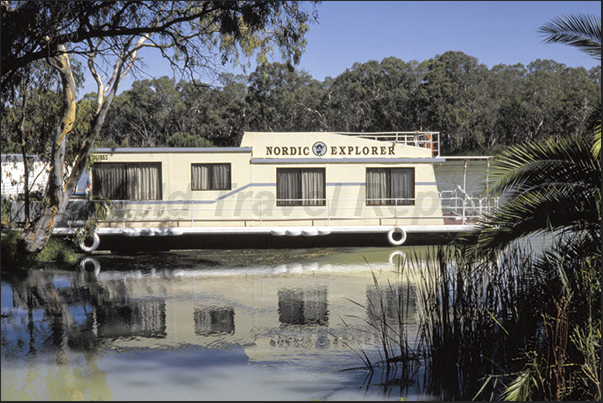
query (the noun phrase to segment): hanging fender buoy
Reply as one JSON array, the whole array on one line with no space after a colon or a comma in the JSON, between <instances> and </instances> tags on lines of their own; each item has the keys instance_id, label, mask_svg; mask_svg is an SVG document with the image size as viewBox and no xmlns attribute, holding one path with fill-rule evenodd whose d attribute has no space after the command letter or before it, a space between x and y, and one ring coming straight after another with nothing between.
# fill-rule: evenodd
<instances>
[{"instance_id":1,"label":"hanging fender buoy","mask_svg":"<svg viewBox=\"0 0 603 403\"><path fill-rule=\"evenodd\" d=\"M405 230L399 227L395 227L390 230L387 234L388 241L389 241L391 245L397 246L401 245L406 241L407 235ZM396 234L397 233L401 234L400 235L400 239L397 239L399 240L394 239L394 234Z\"/></svg>"},{"instance_id":2,"label":"hanging fender buoy","mask_svg":"<svg viewBox=\"0 0 603 403\"><path fill-rule=\"evenodd\" d=\"M82 241L79 245L79 248L84 252L91 252L97 249L100 243L100 239L98 234L95 232L92 236L92 245L88 246L86 245L86 241Z\"/></svg>"}]
</instances>

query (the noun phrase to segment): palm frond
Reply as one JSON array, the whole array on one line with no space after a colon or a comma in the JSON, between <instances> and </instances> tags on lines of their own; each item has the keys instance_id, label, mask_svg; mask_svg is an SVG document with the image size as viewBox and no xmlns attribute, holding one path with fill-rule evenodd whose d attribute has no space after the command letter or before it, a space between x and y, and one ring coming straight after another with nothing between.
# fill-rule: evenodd
<instances>
[{"instance_id":1,"label":"palm frond","mask_svg":"<svg viewBox=\"0 0 603 403\"><path fill-rule=\"evenodd\" d=\"M592 152L595 158L599 160L600 160L601 146L601 126L600 124L596 127L593 141Z\"/></svg>"},{"instance_id":2,"label":"palm frond","mask_svg":"<svg viewBox=\"0 0 603 403\"><path fill-rule=\"evenodd\" d=\"M561 43L576 47L599 60L601 60L601 22L600 17L582 14L573 14L553 19L550 23L543 26L539 30L540 33L546 36L545 43Z\"/></svg>"},{"instance_id":3,"label":"palm frond","mask_svg":"<svg viewBox=\"0 0 603 403\"><path fill-rule=\"evenodd\" d=\"M503 249L513 241L528 235L557 231L576 231L591 230L600 224L601 181L600 159L595 159L591 151L591 141L587 138L565 138L555 142L551 140L524 144L513 147L503 154L500 160L496 161L491 172L495 182L490 192L503 194L501 205L488 213L480 221L481 230L478 240L478 249L483 252Z\"/></svg>"},{"instance_id":4,"label":"palm frond","mask_svg":"<svg viewBox=\"0 0 603 403\"><path fill-rule=\"evenodd\" d=\"M543 141L525 143L512 147L501 154L500 158L492 165L490 172L490 179L492 183L490 190L491 194L499 194L505 191L509 192L522 193L552 183L579 184L591 186L596 186L597 179L593 178L593 174L600 172L600 163L593 159L591 151L592 143L588 138L573 138L551 139Z\"/></svg>"}]
</instances>

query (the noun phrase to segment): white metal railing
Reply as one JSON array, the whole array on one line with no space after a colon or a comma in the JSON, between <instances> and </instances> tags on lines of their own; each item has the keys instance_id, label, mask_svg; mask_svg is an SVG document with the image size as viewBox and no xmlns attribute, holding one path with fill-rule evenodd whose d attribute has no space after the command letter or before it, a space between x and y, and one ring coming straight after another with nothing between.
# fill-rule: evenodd
<instances>
[{"instance_id":1,"label":"white metal railing","mask_svg":"<svg viewBox=\"0 0 603 403\"><path fill-rule=\"evenodd\" d=\"M247 198L243 200L227 199L216 202L210 202L187 200L159 202L143 202L115 201L108 217L104 222L112 227L118 226L126 229L134 223L141 227L146 223L155 223L149 226L188 226L192 227L225 226L282 226L288 223L292 226L322 226L345 225L355 220L369 222L373 225L389 225L400 222L409 225L434 224L434 219L440 220L440 224L463 225L474 223L488 211L497 204L499 200L486 197L458 196L457 190L440 192L437 196L418 199L378 199L380 204L376 204L376 199L357 198L353 199L317 199L309 200L297 199ZM277 205L282 202L295 202L299 205ZM69 217L64 218L69 222Z\"/></svg>"},{"instance_id":2,"label":"white metal railing","mask_svg":"<svg viewBox=\"0 0 603 403\"><path fill-rule=\"evenodd\" d=\"M405 145L431 149L433 157L440 157L440 132L422 131L415 131L413 132L334 132L337 134L352 136L374 140L393 142Z\"/></svg>"}]
</instances>

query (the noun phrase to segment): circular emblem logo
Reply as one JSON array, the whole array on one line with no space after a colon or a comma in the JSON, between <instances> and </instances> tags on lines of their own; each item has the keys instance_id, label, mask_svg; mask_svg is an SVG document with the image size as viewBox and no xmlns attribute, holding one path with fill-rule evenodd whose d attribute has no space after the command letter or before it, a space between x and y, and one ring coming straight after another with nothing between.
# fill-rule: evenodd
<instances>
[{"instance_id":1,"label":"circular emblem logo","mask_svg":"<svg viewBox=\"0 0 603 403\"><path fill-rule=\"evenodd\" d=\"M312 148L313 152L316 156L322 156L326 153L327 149L327 147L325 143L320 141L315 143L314 144Z\"/></svg>"}]
</instances>

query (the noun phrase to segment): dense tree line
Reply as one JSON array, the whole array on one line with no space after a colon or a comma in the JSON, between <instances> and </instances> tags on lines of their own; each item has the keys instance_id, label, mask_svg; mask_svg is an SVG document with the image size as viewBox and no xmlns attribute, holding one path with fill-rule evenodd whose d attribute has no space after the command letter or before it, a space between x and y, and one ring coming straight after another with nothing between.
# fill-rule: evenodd
<instances>
[{"instance_id":1,"label":"dense tree line","mask_svg":"<svg viewBox=\"0 0 603 403\"><path fill-rule=\"evenodd\" d=\"M286 64L272 63L259 67L247 76L227 74L221 75L219 85L211 86L191 81L176 81L167 77L135 81L130 89L116 96L96 145L136 147L171 146L177 147L236 146L243 131L339 131L343 132L428 130L441 132L443 154L492 153L525 141L591 134L595 124L593 111L600 110L601 94L601 66L589 69L569 67L551 60L537 60L527 65L496 65L489 69L475 58L460 52L450 51L424 62L405 62L395 57L355 64L335 78L328 77L322 82L312 78L310 74ZM79 101L78 114L82 115L73 131L86 132L86 113L92 118L96 94L88 94ZM19 142L18 132L10 128L3 116L3 152L17 151ZM40 97L40 108L49 101Z\"/></svg>"},{"instance_id":2,"label":"dense tree line","mask_svg":"<svg viewBox=\"0 0 603 403\"><path fill-rule=\"evenodd\" d=\"M592 111L600 110L601 90L601 68L571 68L550 60L537 60L527 65L497 65L490 69L465 53L452 51L421 63L415 61L405 62L395 57L355 64L335 78L328 77L321 83L306 72L281 63L266 64L247 76L226 74L221 77L219 85L213 87L189 81L176 81L167 77L135 81L130 89L115 97L114 106L108 113L108 123L102 130L96 145L115 146L183 146L236 145L243 131L393 131L433 130L441 132L444 153L492 152L529 140L574 136L593 131ZM3 152L18 152L23 141L15 123L8 122L9 114L3 116ZM85 132L86 113L91 119L95 101L95 94L88 94L79 101L78 113L83 115L75 129ZM31 101L28 108L40 108L39 116L44 116L43 108L50 103L54 93L37 91L37 104Z\"/></svg>"},{"instance_id":3,"label":"dense tree line","mask_svg":"<svg viewBox=\"0 0 603 403\"><path fill-rule=\"evenodd\" d=\"M475 58L460 52L450 51L424 62L405 62L395 57L355 64L335 78L328 77L321 83L306 72L280 63L266 64L247 76L223 75L220 85L214 87L170 79L166 76L151 80L138 81L115 99L115 108L109 111L108 122L101 133L99 145L140 146L231 146L236 145L243 131L403 131L428 130L441 132L444 154L496 152L509 146L527 141L592 133L594 111L600 110L601 94L601 66L590 69L569 67L551 60L537 60L527 65L497 65L489 69Z\"/></svg>"}]
</instances>

